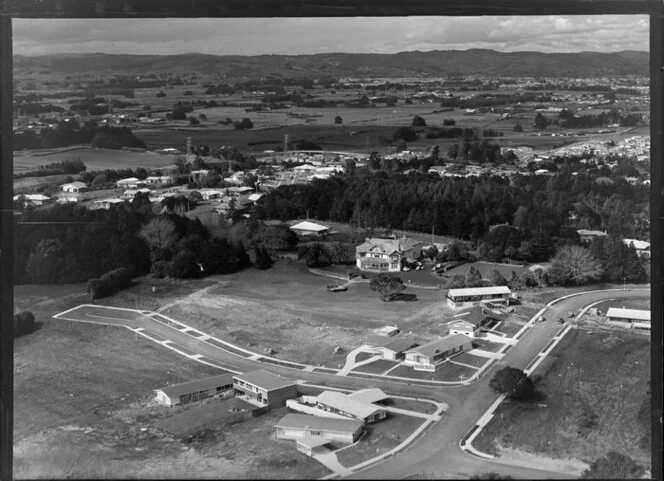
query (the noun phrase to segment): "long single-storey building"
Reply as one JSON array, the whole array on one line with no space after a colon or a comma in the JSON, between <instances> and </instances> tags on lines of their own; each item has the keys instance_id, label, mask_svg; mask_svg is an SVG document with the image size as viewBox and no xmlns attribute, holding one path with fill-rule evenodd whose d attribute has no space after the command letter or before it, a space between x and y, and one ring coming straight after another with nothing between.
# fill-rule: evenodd
<instances>
[{"instance_id":1,"label":"long single-storey building","mask_svg":"<svg viewBox=\"0 0 664 481\"><path fill-rule=\"evenodd\" d=\"M503 320L507 317L504 314L493 311L481 306L475 306L473 308L460 312L454 316L448 324L448 329L450 334L462 334L468 337L473 338L477 337L483 328L489 324L493 320Z\"/></svg>"},{"instance_id":2,"label":"long single-storey building","mask_svg":"<svg viewBox=\"0 0 664 481\"><path fill-rule=\"evenodd\" d=\"M405 352L405 357L404 364L413 367L414 370L434 372L447 357L472 349L472 341L465 335L455 334L457 335L449 335L442 338L411 349Z\"/></svg>"},{"instance_id":3,"label":"long single-storey building","mask_svg":"<svg viewBox=\"0 0 664 481\"><path fill-rule=\"evenodd\" d=\"M258 406L265 406L274 407L285 406L287 400L297 397L297 385L292 381L280 377L267 371L261 370L256 370L243 374L233 375L233 388L236 396L246 401Z\"/></svg>"},{"instance_id":4,"label":"long single-storey building","mask_svg":"<svg viewBox=\"0 0 664 481\"><path fill-rule=\"evenodd\" d=\"M335 391L324 391L316 397L316 404L318 408L326 411L335 413L349 418L358 420L364 423L372 423L386 418L387 414L385 410L378 407L372 404Z\"/></svg>"},{"instance_id":5,"label":"long single-storey building","mask_svg":"<svg viewBox=\"0 0 664 481\"><path fill-rule=\"evenodd\" d=\"M446 299L448 306L454 309L462 309L489 303L507 305L510 298L514 296L508 286L492 286L490 287L464 288L458 289L448 289Z\"/></svg>"},{"instance_id":6,"label":"long single-storey building","mask_svg":"<svg viewBox=\"0 0 664 481\"><path fill-rule=\"evenodd\" d=\"M210 397L220 395L232 395L233 389L233 376L229 373L219 375L200 379L184 383L174 385L155 390L156 394L156 401L161 404L172 406L198 401Z\"/></svg>"},{"instance_id":7,"label":"long single-storey building","mask_svg":"<svg viewBox=\"0 0 664 481\"><path fill-rule=\"evenodd\" d=\"M363 423L357 420L349 419L345 420L326 418L300 414L287 414L275 425L277 438L296 440L298 450L310 456L316 448L333 441L349 444L354 443L359 437L362 431Z\"/></svg>"},{"instance_id":8,"label":"long single-storey building","mask_svg":"<svg viewBox=\"0 0 664 481\"><path fill-rule=\"evenodd\" d=\"M644 310L620 308L614 308L612 307L607 310L606 317L608 323L614 326L643 331L651 332L651 314L650 310Z\"/></svg>"},{"instance_id":9,"label":"long single-storey building","mask_svg":"<svg viewBox=\"0 0 664 481\"><path fill-rule=\"evenodd\" d=\"M299 236L306 237L320 237L325 235L329 233L330 229L329 227L308 221L304 221L294 225L289 228Z\"/></svg>"}]
</instances>

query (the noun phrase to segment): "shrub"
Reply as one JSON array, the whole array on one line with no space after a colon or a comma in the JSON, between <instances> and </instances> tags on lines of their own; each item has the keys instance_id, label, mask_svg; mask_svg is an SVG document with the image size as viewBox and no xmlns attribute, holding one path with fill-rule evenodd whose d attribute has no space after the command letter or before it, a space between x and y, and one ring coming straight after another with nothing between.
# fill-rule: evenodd
<instances>
[{"instance_id":1,"label":"shrub","mask_svg":"<svg viewBox=\"0 0 664 481\"><path fill-rule=\"evenodd\" d=\"M19 313L14 316L14 336L16 337L32 332L35 326L34 320L35 321L34 315L29 311L24 311Z\"/></svg>"},{"instance_id":2,"label":"shrub","mask_svg":"<svg viewBox=\"0 0 664 481\"><path fill-rule=\"evenodd\" d=\"M123 267L108 272L97 279L90 279L88 282L87 291L92 300L110 295L130 285L131 281L131 274L128 269Z\"/></svg>"}]
</instances>

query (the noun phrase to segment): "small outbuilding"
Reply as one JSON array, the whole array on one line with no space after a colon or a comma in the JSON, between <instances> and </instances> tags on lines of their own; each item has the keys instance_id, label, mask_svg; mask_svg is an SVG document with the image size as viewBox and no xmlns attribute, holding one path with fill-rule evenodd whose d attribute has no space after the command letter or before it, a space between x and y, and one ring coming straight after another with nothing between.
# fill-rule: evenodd
<instances>
[{"instance_id":1,"label":"small outbuilding","mask_svg":"<svg viewBox=\"0 0 664 481\"><path fill-rule=\"evenodd\" d=\"M330 228L325 226L308 221L304 221L290 227L291 230L300 236L307 237L318 237L323 236L329 233Z\"/></svg>"}]
</instances>

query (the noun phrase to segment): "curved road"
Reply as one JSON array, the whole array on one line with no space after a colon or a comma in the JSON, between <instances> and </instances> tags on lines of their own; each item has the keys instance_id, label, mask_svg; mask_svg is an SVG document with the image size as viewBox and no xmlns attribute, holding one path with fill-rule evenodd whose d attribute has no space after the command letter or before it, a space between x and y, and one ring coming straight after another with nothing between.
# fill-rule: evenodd
<instances>
[{"instance_id":1,"label":"curved road","mask_svg":"<svg viewBox=\"0 0 664 481\"><path fill-rule=\"evenodd\" d=\"M471 384L456 386L429 386L378 378L356 378L318 372L309 372L256 361L229 353L164 324L150 320L145 316L137 313L127 319L107 319L99 318L97 322L135 328L144 328L147 334L153 333L178 345L200 354L207 360L236 371L245 372L259 368L297 379L321 385L352 389L377 387L395 395L428 398L447 403L449 407L448 412L441 421L434 424L415 442L408 447L405 452L354 474L350 478L389 479L403 478L418 474L441 478L467 478L471 475L490 471L522 478L542 479L575 477L561 473L506 465L497 460L478 458L459 449L459 442L498 397L488 386L490 376L486 371L481 378ZM509 366L524 369L563 327L555 321L559 317L566 317L568 311L577 311L594 302L615 298L642 297L651 295L649 287L626 291L601 291L584 293L561 301L545 309L546 322L536 324L523 334L519 342L508 351L504 358L490 368Z\"/></svg>"}]
</instances>

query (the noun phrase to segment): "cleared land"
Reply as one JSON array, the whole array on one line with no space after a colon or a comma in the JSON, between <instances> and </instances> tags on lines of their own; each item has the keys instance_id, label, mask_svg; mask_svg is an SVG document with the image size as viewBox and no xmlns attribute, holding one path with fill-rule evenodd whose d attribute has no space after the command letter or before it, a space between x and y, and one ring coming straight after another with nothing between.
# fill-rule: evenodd
<instances>
[{"instance_id":1,"label":"cleared land","mask_svg":"<svg viewBox=\"0 0 664 481\"><path fill-rule=\"evenodd\" d=\"M474 442L475 447L487 452L497 452L497 446L505 446L562 459L575 458L588 463L612 450L620 451L645 464L650 462L650 445L644 442L645 428L637 422L637 413L641 404L646 397L647 385L650 375L650 339L625 333L596 333L593 337L580 330L572 330L553 351L553 357L542 364L535 372L535 378L542 377L535 386L542 398L531 403L514 402L500 406L492 420Z\"/></svg>"},{"instance_id":2,"label":"cleared land","mask_svg":"<svg viewBox=\"0 0 664 481\"><path fill-rule=\"evenodd\" d=\"M325 287L331 283L329 278L312 274L302 265L278 264L268 271L247 270L232 275L214 278L220 282L204 294L191 296L182 300L164 312L167 316L180 320L209 334L258 352L273 348L276 358L314 364L337 366L345 357L334 353L334 347L341 346L346 352L362 343L371 329L390 323L398 323L402 330L424 335L443 335L445 331L438 320L446 311L439 291L407 289L406 292L417 292L417 302L384 302L365 284L352 284L346 292L328 293Z\"/></svg>"}]
</instances>

